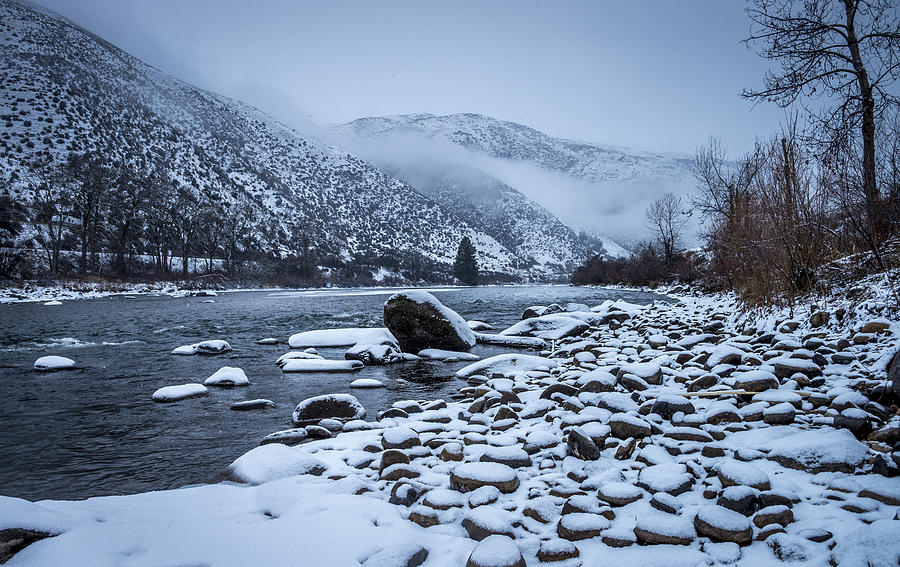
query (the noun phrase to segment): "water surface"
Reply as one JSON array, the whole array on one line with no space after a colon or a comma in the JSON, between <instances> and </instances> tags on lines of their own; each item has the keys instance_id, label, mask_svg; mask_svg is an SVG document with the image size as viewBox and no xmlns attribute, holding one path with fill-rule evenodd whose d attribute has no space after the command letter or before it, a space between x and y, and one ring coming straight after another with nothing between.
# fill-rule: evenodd
<instances>
[{"instance_id":1,"label":"water surface","mask_svg":"<svg viewBox=\"0 0 900 567\"><path fill-rule=\"evenodd\" d=\"M448 399L463 383L452 376L465 363L413 362L365 369L351 374L283 374L273 363L286 350L287 336L299 331L323 328L382 326L382 302L395 291L366 289L295 292L224 292L207 304L202 297L137 296L66 301L55 307L34 303L0 304L0 472L0 494L31 499L70 499L171 488L210 481L238 456L256 446L263 435L290 427L291 410L301 399L325 393L349 392L349 382L359 377L383 380L387 388L352 391L366 407L370 418L399 399ZM526 306L575 301L593 306L609 298L645 303L660 296L630 291L559 286L462 288L431 290L441 301L468 319L480 319L502 329L518 321ZM155 404L149 396L162 386L201 381L226 364L244 369L252 385L231 390L211 389L211 395L171 404ZM234 350L220 357L174 356L168 353L177 346L215 338L229 341ZM48 373L33 372L34 359L49 354L68 356L79 364L76 370ZM252 412L230 411L233 401L265 397L277 403L277 409ZM511 349L478 345L472 352L484 357ZM319 350L324 357L343 359L344 348ZM256 345L257 339L274 336L282 342L275 346Z\"/></svg>"}]
</instances>

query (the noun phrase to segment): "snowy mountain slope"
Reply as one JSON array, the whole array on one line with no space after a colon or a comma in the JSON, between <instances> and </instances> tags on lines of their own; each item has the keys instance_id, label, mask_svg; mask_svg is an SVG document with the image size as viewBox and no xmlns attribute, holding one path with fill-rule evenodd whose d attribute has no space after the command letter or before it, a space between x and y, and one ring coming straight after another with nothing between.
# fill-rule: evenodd
<instances>
[{"instance_id":1,"label":"snowy mountain slope","mask_svg":"<svg viewBox=\"0 0 900 567\"><path fill-rule=\"evenodd\" d=\"M609 236L629 239L644 235L643 212L647 205L667 191L682 195L693 190L694 179L690 169L692 157L673 153L656 153L555 138L529 127L481 115L468 113L442 116L418 114L363 118L335 127L336 134L371 159L366 147L398 147L401 151L414 145L429 145L455 155L457 162L479 169L535 201L567 225L599 235L608 242L607 251L625 252Z\"/></svg>"},{"instance_id":2,"label":"snowy mountain slope","mask_svg":"<svg viewBox=\"0 0 900 567\"><path fill-rule=\"evenodd\" d=\"M62 164L74 152L92 152L113 164L136 171L161 170L170 187L185 186L200 199L237 210L252 220L257 242L272 257L299 251L298 233L308 239L317 262L329 265L354 264L399 266L423 262L436 269L448 271L462 236L469 235L478 249L480 265L486 270L522 276L522 259L480 229L469 224L406 185L351 155L290 129L249 105L212 94L171 78L90 33L47 11L7 0L0 0L0 180L6 180L1 189L27 205L43 163Z\"/></svg>"},{"instance_id":3,"label":"snowy mountain slope","mask_svg":"<svg viewBox=\"0 0 900 567\"><path fill-rule=\"evenodd\" d=\"M432 162L393 164L374 161L384 170L414 187L420 192L439 203L469 224L480 228L522 259L523 266L549 274L569 273L593 252L603 252L602 246L598 240L584 240L545 209L509 186L477 169L458 164Z\"/></svg>"}]
</instances>

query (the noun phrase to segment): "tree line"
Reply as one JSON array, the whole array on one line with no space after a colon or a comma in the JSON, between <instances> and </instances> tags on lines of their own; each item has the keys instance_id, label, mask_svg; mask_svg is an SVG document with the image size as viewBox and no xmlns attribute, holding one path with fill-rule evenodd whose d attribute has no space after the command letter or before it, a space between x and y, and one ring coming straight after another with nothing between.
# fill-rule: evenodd
<instances>
[{"instance_id":1,"label":"tree line","mask_svg":"<svg viewBox=\"0 0 900 567\"><path fill-rule=\"evenodd\" d=\"M92 152L73 153L62 163L47 160L32 165L32 178L26 188L32 198L26 203L15 202L7 194L0 204L6 223L0 227L0 233L8 243L25 232L34 252L41 255L43 267L28 265L21 249L5 248L1 271L8 277L15 273L56 277L63 275L113 274L125 277L147 272L163 276L189 276L191 259L201 258L206 271L218 270L230 275L237 274L254 237L250 222L237 203L217 202L200 191L172 179L158 167L115 164Z\"/></svg>"},{"instance_id":2,"label":"tree line","mask_svg":"<svg viewBox=\"0 0 900 567\"><path fill-rule=\"evenodd\" d=\"M575 283L621 282L640 285L673 281L698 282L711 289L736 291L749 304L781 303L829 285L825 268L840 257L859 252L889 279L900 258L896 251L900 225L900 103L896 88L900 72L900 18L897 7L888 0L751 0L746 11L753 25L746 43L773 64L760 89L748 89L742 94L747 100L773 102L786 109L788 118L779 133L759 142L745 155L732 160L721 142L713 138L697 152L693 167L699 191L687 200L668 194L649 206L645 218L654 237L639 244L632 258L617 260L591 258L572 276ZM682 240L689 209L701 215L703 250L686 252ZM896 282L888 281L899 304Z\"/></svg>"}]
</instances>

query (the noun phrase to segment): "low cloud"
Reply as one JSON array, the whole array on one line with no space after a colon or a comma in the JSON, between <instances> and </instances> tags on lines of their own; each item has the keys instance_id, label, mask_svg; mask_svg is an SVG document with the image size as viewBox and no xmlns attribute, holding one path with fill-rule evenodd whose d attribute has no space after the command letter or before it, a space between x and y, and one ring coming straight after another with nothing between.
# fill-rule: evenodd
<instances>
[{"instance_id":1,"label":"low cloud","mask_svg":"<svg viewBox=\"0 0 900 567\"><path fill-rule=\"evenodd\" d=\"M661 180L657 183L634 183L594 182L546 169L532 162L497 159L474 152L447 141L430 138L417 132L397 133L366 140L336 137L333 142L349 148L364 159L386 169L402 172L407 171L418 176L432 168L437 172L452 166L477 169L516 189L546 209L573 228L608 236L624 244L631 244L650 235L645 219L646 207L669 191L681 197L687 209L696 186L690 175L678 180ZM696 218L690 218L684 244L692 247L698 243Z\"/></svg>"}]
</instances>

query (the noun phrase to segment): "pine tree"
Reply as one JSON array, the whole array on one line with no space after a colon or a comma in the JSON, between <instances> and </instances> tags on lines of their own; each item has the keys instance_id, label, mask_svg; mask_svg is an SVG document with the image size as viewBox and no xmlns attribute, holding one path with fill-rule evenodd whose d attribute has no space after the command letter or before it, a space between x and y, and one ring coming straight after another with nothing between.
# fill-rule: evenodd
<instances>
[{"instance_id":1,"label":"pine tree","mask_svg":"<svg viewBox=\"0 0 900 567\"><path fill-rule=\"evenodd\" d=\"M476 250L470 239L466 236L460 242L457 253L453 272L455 277L463 284L472 286L477 285L478 275L478 269L475 254Z\"/></svg>"}]
</instances>

